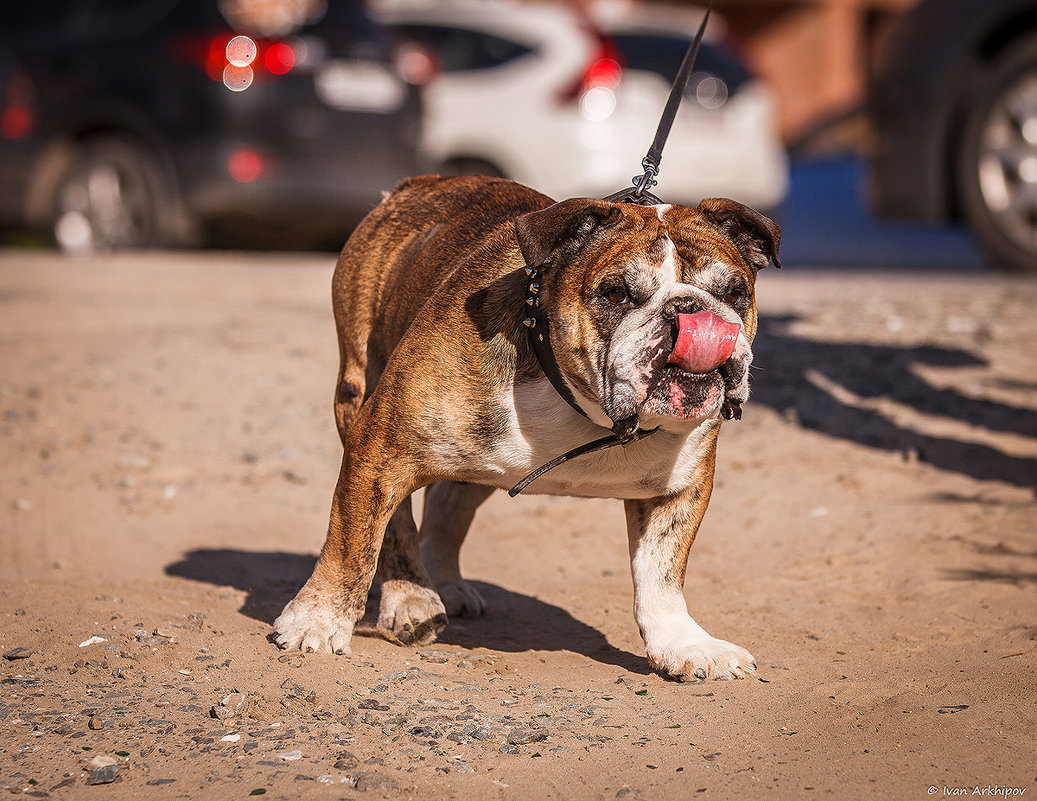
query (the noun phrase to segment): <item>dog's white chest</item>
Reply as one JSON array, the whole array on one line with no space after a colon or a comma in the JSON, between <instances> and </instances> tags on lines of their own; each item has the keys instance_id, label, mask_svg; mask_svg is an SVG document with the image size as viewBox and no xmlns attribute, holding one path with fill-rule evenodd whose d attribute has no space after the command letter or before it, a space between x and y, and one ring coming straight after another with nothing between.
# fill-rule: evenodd
<instances>
[{"instance_id":1,"label":"dog's white chest","mask_svg":"<svg viewBox=\"0 0 1037 801\"><path fill-rule=\"evenodd\" d=\"M710 428L716 422L710 421L679 434L668 431L660 431L626 446L616 446L575 457L544 474L531 483L523 493L625 499L656 497L682 489L690 483L696 468L702 459ZM507 435L479 450L481 455L457 465L446 448L438 455L467 480L509 489L535 470L568 451L608 435L608 430L583 418L561 401L547 380L517 386L506 400L505 407L510 418Z\"/></svg>"}]
</instances>

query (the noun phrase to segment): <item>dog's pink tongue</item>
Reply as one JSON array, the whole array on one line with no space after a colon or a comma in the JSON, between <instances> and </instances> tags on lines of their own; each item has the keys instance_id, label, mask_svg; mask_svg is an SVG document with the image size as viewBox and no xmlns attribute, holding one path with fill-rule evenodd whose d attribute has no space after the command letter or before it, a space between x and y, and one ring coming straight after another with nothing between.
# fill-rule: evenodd
<instances>
[{"instance_id":1,"label":"dog's pink tongue","mask_svg":"<svg viewBox=\"0 0 1037 801\"><path fill-rule=\"evenodd\" d=\"M667 363L694 373L704 373L714 370L729 359L734 349L740 328L739 324L727 322L711 311L699 311L691 314L678 314L676 319L678 332L675 344Z\"/></svg>"}]
</instances>

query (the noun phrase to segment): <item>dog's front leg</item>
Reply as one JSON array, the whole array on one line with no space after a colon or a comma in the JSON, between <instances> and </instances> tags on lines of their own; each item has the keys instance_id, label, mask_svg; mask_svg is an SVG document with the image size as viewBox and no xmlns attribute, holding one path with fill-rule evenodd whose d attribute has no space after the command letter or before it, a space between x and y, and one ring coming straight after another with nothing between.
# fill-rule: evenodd
<instances>
[{"instance_id":1,"label":"dog's front leg","mask_svg":"<svg viewBox=\"0 0 1037 801\"><path fill-rule=\"evenodd\" d=\"M410 491L409 487L404 491L398 478L363 461L360 455L366 452L347 446L334 495L327 537L311 576L274 623L277 643L284 648L315 652L350 653L349 645L355 624L363 614L369 589L373 579L386 526L393 512Z\"/></svg>"},{"instance_id":2,"label":"dog's front leg","mask_svg":"<svg viewBox=\"0 0 1037 801\"><path fill-rule=\"evenodd\" d=\"M643 500L628 500L625 504L633 580L635 618L645 642L647 656L653 667L683 681L739 678L754 674L756 666L752 655L743 648L711 636L689 616L683 590L689 550L705 511L712 485L712 469L700 482L672 496Z\"/></svg>"}]
</instances>

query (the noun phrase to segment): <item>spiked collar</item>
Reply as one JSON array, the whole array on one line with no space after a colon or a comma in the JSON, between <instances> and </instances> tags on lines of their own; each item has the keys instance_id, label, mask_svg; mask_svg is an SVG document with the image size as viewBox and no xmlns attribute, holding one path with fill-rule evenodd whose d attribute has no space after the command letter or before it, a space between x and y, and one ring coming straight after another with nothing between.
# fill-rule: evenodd
<instances>
[{"instance_id":1,"label":"spiked collar","mask_svg":"<svg viewBox=\"0 0 1037 801\"><path fill-rule=\"evenodd\" d=\"M525 297L526 313L523 323L527 328L531 345L542 370L558 394L567 404L584 417L590 418L578 403L561 373L551 347L548 320L541 303L541 272L539 267L528 266L524 268L527 276L526 293Z\"/></svg>"}]
</instances>

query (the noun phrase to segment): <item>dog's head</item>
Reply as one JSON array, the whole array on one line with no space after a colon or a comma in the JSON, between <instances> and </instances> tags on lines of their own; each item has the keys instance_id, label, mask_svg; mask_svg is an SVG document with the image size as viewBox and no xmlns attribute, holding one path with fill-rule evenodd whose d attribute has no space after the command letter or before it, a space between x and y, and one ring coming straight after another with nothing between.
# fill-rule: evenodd
<instances>
[{"instance_id":1,"label":"dog's head","mask_svg":"<svg viewBox=\"0 0 1037 801\"><path fill-rule=\"evenodd\" d=\"M752 209L728 199L706 199L696 207L659 205L650 207L573 198L516 218L515 227L519 246L527 265L538 268L541 279L541 302L549 321L551 345L562 374L579 395L595 401L613 422L637 419L643 428L727 416L749 397L748 370L753 357L750 346L756 331L755 281L758 271L773 261L778 267L779 229L775 223Z\"/></svg>"}]
</instances>

